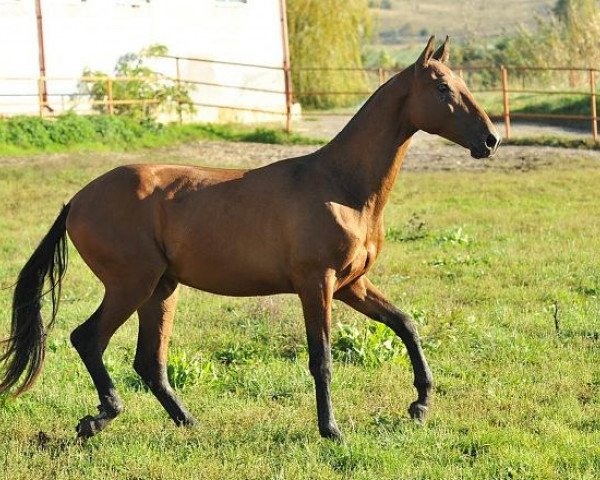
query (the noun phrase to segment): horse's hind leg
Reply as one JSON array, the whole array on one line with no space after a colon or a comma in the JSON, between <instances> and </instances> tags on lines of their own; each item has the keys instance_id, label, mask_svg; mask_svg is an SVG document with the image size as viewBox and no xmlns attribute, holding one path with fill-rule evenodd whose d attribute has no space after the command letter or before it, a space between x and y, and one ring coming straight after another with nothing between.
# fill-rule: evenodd
<instances>
[{"instance_id":1,"label":"horse's hind leg","mask_svg":"<svg viewBox=\"0 0 600 480\"><path fill-rule=\"evenodd\" d=\"M172 326L177 300L177 282L164 276L160 281L151 297L138 309L139 323L139 332L137 348L134 364L134 368L177 425L193 425L195 420L178 399L169 382L167 374L167 362L168 346L172 331Z\"/></svg>"},{"instance_id":2,"label":"horse's hind leg","mask_svg":"<svg viewBox=\"0 0 600 480\"><path fill-rule=\"evenodd\" d=\"M81 419L76 428L79 438L89 438L103 429L123 410L123 405L102 360L103 354L113 334L149 296L153 287L139 285L135 287L107 290L102 303L95 313L85 322L74 330L71 335L71 342L78 352L88 371L98 392L100 403L98 407L99 414L94 416L89 415Z\"/></svg>"}]
</instances>

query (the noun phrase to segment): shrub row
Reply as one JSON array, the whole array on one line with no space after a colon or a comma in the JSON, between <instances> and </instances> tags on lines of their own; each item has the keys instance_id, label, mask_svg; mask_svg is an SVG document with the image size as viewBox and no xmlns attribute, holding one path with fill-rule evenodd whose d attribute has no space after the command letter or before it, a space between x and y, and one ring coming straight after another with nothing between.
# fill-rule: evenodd
<instances>
[{"instance_id":1,"label":"shrub row","mask_svg":"<svg viewBox=\"0 0 600 480\"><path fill-rule=\"evenodd\" d=\"M78 116L74 114L66 114L53 119L46 119L35 117L18 116L0 121L0 144L16 146L27 149L44 149L54 146L66 146L97 143L126 145L148 135L157 135L163 127L151 120L138 121L128 117L106 116Z\"/></svg>"},{"instance_id":2,"label":"shrub row","mask_svg":"<svg viewBox=\"0 0 600 480\"><path fill-rule=\"evenodd\" d=\"M70 113L51 119L21 116L0 120L0 150L15 152L15 150L34 151L62 150L80 146L94 149L97 145L120 149L131 149L158 146L174 143L203 139L237 141L278 144L319 144L322 140L308 138L293 134L287 134L281 130L264 128L254 128L226 125L198 124L188 124L184 125L172 124L163 125L151 119L138 119L127 116L112 116L104 115L80 116Z\"/></svg>"}]
</instances>

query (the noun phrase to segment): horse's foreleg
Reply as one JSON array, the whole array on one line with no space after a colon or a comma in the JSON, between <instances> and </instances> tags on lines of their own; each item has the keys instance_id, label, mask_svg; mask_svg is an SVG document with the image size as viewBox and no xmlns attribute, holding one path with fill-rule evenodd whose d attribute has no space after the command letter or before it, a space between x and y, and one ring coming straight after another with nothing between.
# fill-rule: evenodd
<instances>
[{"instance_id":1,"label":"horse's foreleg","mask_svg":"<svg viewBox=\"0 0 600 480\"><path fill-rule=\"evenodd\" d=\"M304 280L302 285L297 290L301 300L304 314L309 354L309 369L315 382L318 422L319 429L321 436L334 439L341 439L341 434L334 418L331 401L330 387L332 368L330 340L331 324L331 306L334 278L324 277L311 282Z\"/></svg>"},{"instance_id":2,"label":"horse's foreleg","mask_svg":"<svg viewBox=\"0 0 600 480\"><path fill-rule=\"evenodd\" d=\"M195 421L191 414L187 411L175 394L169 382L167 374L167 366L168 346L172 331L172 326L177 300L177 282L173 280L163 277L150 298L138 309L139 323L139 333L134 368L177 425L193 425Z\"/></svg>"},{"instance_id":3,"label":"horse's foreleg","mask_svg":"<svg viewBox=\"0 0 600 480\"><path fill-rule=\"evenodd\" d=\"M418 399L410 405L409 410L411 417L420 420L424 420L430 400L430 393L433 382L432 375L421 347L416 328L408 315L392 305L366 277L362 277L352 284L337 292L335 298L344 302L354 309L377 321L389 326L402 340L406 346L412 365L414 373L414 384L418 393Z\"/></svg>"}]
</instances>

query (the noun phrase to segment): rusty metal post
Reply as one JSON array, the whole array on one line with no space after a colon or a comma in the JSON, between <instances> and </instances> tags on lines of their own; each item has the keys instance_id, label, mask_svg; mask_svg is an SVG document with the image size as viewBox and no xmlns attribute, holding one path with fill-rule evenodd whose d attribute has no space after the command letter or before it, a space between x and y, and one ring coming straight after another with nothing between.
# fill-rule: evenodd
<instances>
[{"instance_id":1,"label":"rusty metal post","mask_svg":"<svg viewBox=\"0 0 600 480\"><path fill-rule=\"evenodd\" d=\"M44 77L39 77L38 80L38 95L39 117L43 117L44 108L45 104L44 93L44 85L45 81Z\"/></svg>"},{"instance_id":2,"label":"rusty metal post","mask_svg":"<svg viewBox=\"0 0 600 480\"><path fill-rule=\"evenodd\" d=\"M41 87L42 103L48 110L52 111L49 106L47 90L46 71L45 54L42 11L41 0L35 0L35 8L37 29L38 51L39 73L41 81Z\"/></svg>"},{"instance_id":3,"label":"rusty metal post","mask_svg":"<svg viewBox=\"0 0 600 480\"><path fill-rule=\"evenodd\" d=\"M180 97L181 89L180 91L181 86L180 63L180 58L176 56L175 60L176 64L176 74L177 96L177 105L179 124L181 125L183 122L182 114L182 110Z\"/></svg>"},{"instance_id":4,"label":"rusty metal post","mask_svg":"<svg viewBox=\"0 0 600 480\"><path fill-rule=\"evenodd\" d=\"M286 0L280 0L280 15L283 52L283 67L285 87L286 120L286 127L285 129L287 133L291 132L292 124L291 126L292 118L292 104L293 100L292 93L291 64L290 63L287 19Z\"/></svg>"},{"instance_id":5,"label":"rusty metal post","mask_svg":"<svg viewBox=\"0 0 600 480\"><path fill-rule=\"evenodd\" d=\"M114 113L113 92L113 81L111 77L107 78L107 104L108 114L112 116Z\"/></svg>"},{"instance_id":6,"label":"rusty metal post","mask_svg":"<svg viewBox=\"0 0 600 480\"><path fill-rule=\"evenodd\" d=\"M379 66L378 71L379 84L381 87L385 81L386 73L384 68L380 67Z\"/></svg>"},{"instance_id":7,"label":"rusty metal post","mask_svg":"<svg viewBox=\"0 0 600 480\"><path fill-rule=\"evenodd\" d=\"M596 101L596 90L595 85L596 81L594 69L590 69L589 72L590 87L591 95L591 100L592 122L592 130L594 142L598 144L598 123Z\"/></svg>"},{"instance_id":8,"label":"rusty metal post","mask_svg":"<svg viewBox=\"0 0 600 480\"><path fill-rule=\"evenodd\" d=\"M509 93L508 78L508 71L505 66L501 66L502 83L503 105L503 113L505 125L505 136L508 141L511 133L510 116Z\"/></svg>"}]
</instances>

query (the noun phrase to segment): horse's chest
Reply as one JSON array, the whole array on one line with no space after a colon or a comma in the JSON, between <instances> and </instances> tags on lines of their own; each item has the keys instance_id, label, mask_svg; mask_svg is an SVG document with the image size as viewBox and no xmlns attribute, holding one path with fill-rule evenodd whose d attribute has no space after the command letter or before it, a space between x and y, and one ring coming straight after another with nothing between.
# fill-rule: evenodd
<instances>
[{"instance_id":1,"label":"horse's chest","mask_svg":"<svg viewBox=\"0 0 600 480\"><path fill-rule=\"evenodd\" d=\"M369 241L346 251L346 261L338 267L337 274L338 282L338 288L348 284L367 273L370 268L373 264L378 254L378 249L376 243Z\"/></svg>"},{"instance_id":2,"label":"horse's chest","mask_svg":"<svg viewBox=\"0 0 600 480\"><path fill-rule=\"evenodd\" d=\"M371 219L357 215L353 216L342 210L337 212L338 235L337 252L336 272L339 286L345 285L367 273L378 255L381 244L380 237L382 228L379 222L375 222Z\"/></svg>"}]
</instances>

